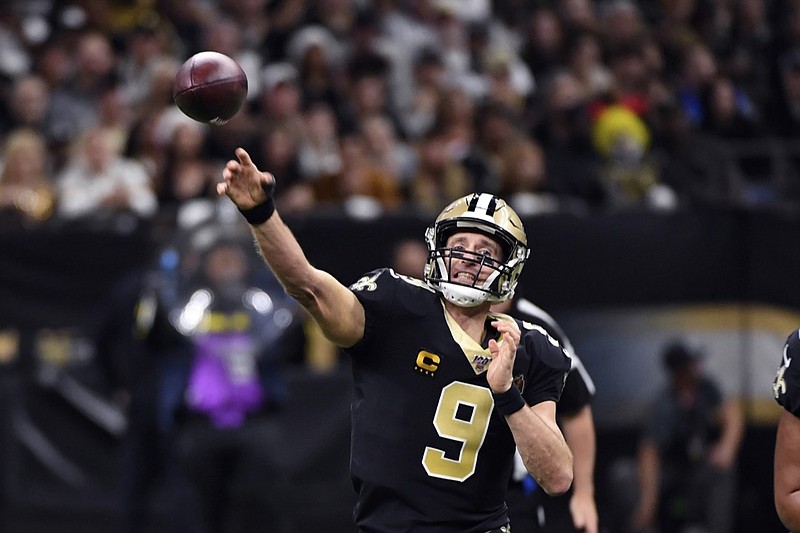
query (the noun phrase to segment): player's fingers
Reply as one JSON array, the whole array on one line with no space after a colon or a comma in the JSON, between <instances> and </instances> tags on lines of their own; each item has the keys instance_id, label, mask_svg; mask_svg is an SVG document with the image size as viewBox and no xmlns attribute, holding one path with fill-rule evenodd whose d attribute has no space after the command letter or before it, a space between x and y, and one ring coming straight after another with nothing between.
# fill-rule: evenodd
<instances>
[{"instance_id":1,"label":"player's fingers","mask_svg":"<svg viewBox=\"0 0 800 533\"><path fill-rule=\"evenodd\" d=\"M253 165L252 161L247 151L240 147L236 149L235 153L242 165Z\"/></svg>"},{"instance_id":2,"label":"player's fingers","mask_svg":"<svg viewBox=\"0 0 800 533\"><path fill-rule=\"evenodd\" d=\"M226 182L219 182L221 183L217 183L216 188L217 193L221 196L226 194L228 189L228 186Z\"/></svg>"},{"instance_id":3,"label":"player's fingers","mask_svg":"<svg viewBox=\"0 0 800 533\"><path fill-rule=\"evenodd\" d=\"M583 531L586 533L598 533L597 525L587 518L582 520L581 524L575 523L576 529Z\"/></svg>"},{"instance_id":4,"label":"player's fingers","mask_svg":"<svg viewBox=\"0 0 800 533\"><path fill-rule=\"evenodd\" d=\"M224 172L228 172L228 176L232 176L234 172L235 173L241 171L241 166L239 162L234 160L229 160L224 168Z\"/></svg>"},{"instance_id":5,"label":"player's fingers","mask_svg":"<svg viewBox=\"0 0 800 533\"><path fill-rule=\"evenodd\" d=\"M495 339L490 339L488 343L488 348L490 352L490 355L493 357L499 353L499 345Z\"/></svg>"},{"instance_id":6,"label":"player's fingers","mask_svg":"<svg viewBox=\"0 0 800 533\"><path fill-rule=\"evenodd\" d=\"M520 335L520 330L516 323L511 321L503 320L498 320L491 323L499 330L508 332L512 332L518 336Z\"/></svg>"},{"instance_id":7,"label":"player's fingers","mask_svg":"<svg viewBox=\"0 0 800 533\"><path fill-rule=\"evenodd\" d=\"M515 327L510 323L506 321L498 321L493 324L499 332L516 344L518 344L520 339L520 334L519 329Z\"/></svg>"}]
</instances>

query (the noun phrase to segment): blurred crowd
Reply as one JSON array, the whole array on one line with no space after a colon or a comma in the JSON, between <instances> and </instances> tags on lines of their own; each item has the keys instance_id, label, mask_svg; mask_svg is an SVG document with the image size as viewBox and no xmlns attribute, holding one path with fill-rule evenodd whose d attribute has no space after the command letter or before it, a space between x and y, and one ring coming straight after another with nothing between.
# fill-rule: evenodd
<instances>
[{"instance_id":1,"label":"blurred crowd","mask_svg":"<svg viewBox=\"0 0 800 533\"><path fill-rule=\"evenodd\" d=\"M247 148L257 164L277 176L279 210L299 216L331 208L356 216L376 216L404 208L435 215L448 201L474 190L496 192L507 198L522 215L558 212L590 213L633 208L783 207L800 204L800 151L794 141L800 133L800 3L794 0L574 0L552 1L494 0L78 0L74 2L9 0L0 7L0 211L31 224L118 212L178 224L182 207L196 200L211 200L223 166L238 145ZM224 126L207 126L184 117L172 103L172 80L181 63L200 50L216 50L237 59L248 75L249 91L244 108Z\"/></svg>"}]
</instances>

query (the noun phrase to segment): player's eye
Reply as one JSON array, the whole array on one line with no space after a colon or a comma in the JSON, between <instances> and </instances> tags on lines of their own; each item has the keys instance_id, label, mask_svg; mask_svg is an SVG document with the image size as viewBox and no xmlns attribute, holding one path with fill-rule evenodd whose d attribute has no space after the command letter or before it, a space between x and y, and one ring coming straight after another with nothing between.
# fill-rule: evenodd
<instances>
[{"instance_id":1,"label":"player's eye","mask_svg":"<svg viewBox=\"0 0 800 533\"><path fill-rule=\"evenodd\" d=\"M484 263L491 265L497 264L499 262L496 258L496 254L495 250L486 248L488 249L483 249L476 251L482 258Z\"/></svg>"}]
</instances>

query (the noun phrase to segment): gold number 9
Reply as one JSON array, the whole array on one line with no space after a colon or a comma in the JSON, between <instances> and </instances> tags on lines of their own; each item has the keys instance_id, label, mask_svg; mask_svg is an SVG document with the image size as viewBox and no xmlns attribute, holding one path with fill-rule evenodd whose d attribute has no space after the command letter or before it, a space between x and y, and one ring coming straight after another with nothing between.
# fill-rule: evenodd
<instances>
[{"instance_id":1,"label":"gold number 9","mask_svg":"<svg viewBox=\"0 0 800 533\"><path fill-rule=\"evenodd\" d=\"M440 437L462 442L461 450L457 459L446 458L444 451L426 446L422 461L425 470L432 477L461 481L468 479L475 471L479 451L482 446L488 429L490 417L494 403L489 389L460 382L453 382L442 390L433 422ZM468 420L457 419L457 414L463 405L462 412L471 412Z\"/></svg>"}]
</instances>

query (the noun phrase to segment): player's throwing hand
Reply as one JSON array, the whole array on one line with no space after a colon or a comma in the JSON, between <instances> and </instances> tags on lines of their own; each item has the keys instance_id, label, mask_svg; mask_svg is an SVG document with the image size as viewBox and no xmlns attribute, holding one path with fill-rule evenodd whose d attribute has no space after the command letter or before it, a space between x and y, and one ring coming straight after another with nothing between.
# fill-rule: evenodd
<instances>
[{"instance_id":1,"label":"player's throwing hand","mask_svg":"<svg viewBox=\"0 0 800 533\"><path fill-rule=\"evenodd\" d=\"M227 195L239 209L247 210L265 202L269 199L267 191L273 186L274 176L267 172L259 171L246 151L242 148L237 148L235 154L238 160L229 160L223 171L223 182L217 184L217 194L222 195Z\"/></svg>"}]
</instances>

